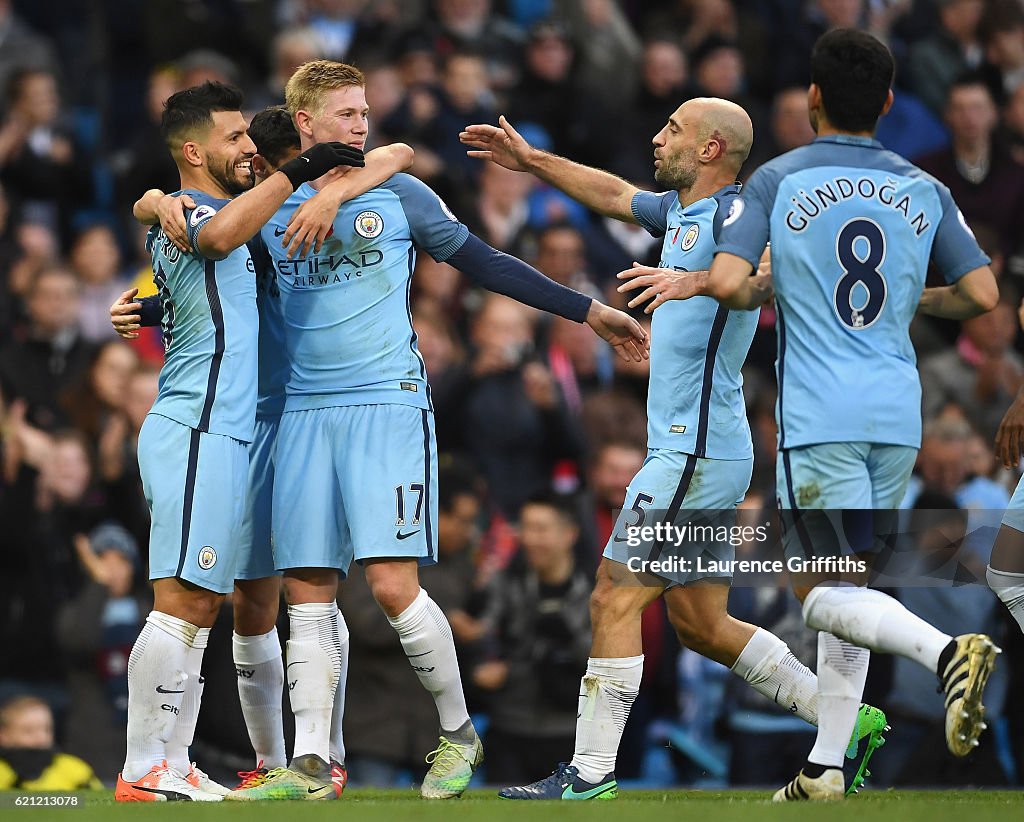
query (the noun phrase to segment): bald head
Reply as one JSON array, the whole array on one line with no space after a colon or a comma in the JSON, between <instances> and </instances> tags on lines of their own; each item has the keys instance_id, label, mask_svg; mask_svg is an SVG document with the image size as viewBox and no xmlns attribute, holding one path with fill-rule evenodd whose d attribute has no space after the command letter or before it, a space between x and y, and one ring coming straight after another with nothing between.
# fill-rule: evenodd
<instances>
[{"instance_id":1,"label":"bald head","mask_svg":"<svg viewBox=\"0 0 1024 822\"><path fill-rule=\"evenodd\" d=\"M655 176L659 182L682 191L692 189L701 182L719 186L730 183L748 156L752 144L753 132L751 120L742 107L727 100L716 98L695 98L684 103L675 111L664 128L654 138L656 167Z\"/></svg>"},{"instance_id":2,"label":"bald head","mask_svg":"<svg viewBox=\"0 0 1024 822\"><path fill-rule=\"evenodd\" d=\"M712 140L719 141L724 161L738 170L749 154L753 138L753 129L750 117L742 107L728 100L717 98L696 98L683 104L680 110L691 106L693 113L687 112L687 118L693 118L698 125L698 141L703 143Z\"/></svg>"}]
</instances>

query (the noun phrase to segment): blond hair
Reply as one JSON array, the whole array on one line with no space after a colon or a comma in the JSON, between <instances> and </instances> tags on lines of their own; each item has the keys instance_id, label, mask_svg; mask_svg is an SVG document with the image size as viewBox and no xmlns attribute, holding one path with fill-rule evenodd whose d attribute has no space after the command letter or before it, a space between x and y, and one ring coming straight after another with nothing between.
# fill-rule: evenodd
<instances>
[{"instance_id":1,"label":"blond hair","mask_svg":"<svg viewBox=\"0 0 1024 822\"><path fill-rule=\"evenodd\" d=\"M323 112L327 92L351 86L365 87L365 78L361 71L354 66L330 60L315 60L301 65L287 82L285 90L285 100L289 113L294 117L298 111L304 110L316 117Z\"/></svg>"}]
</instances>

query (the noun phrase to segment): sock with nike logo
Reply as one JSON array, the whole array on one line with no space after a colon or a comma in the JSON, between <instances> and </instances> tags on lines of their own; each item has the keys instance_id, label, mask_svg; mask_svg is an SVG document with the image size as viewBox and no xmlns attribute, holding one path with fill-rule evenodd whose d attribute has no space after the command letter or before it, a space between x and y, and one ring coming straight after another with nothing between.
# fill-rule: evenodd
<instances>
[{"instance_id":1,"label":"sock with nike logo","mask_svg":"<svg viewBox=\"0 0 1024 822\"><path fill-rule=\"evenodd\" d=\"M451 628L444 614L422 587L415 599L400 615L388 621L397 631L406 656L424 688L433 695L438 712L442 731L452 732L462 728L469 720ZM459 739L453 733L451 741L456 742L472 741Z\"/></svg>"},{"instance_id":2,"label":"sock with nike logo","mask_svg":"<svg viewBox=\"0 0 1024 822\"><path fill-rule=\"evenodd\" d=\"M166 746L173 733L185 694L188 676L186 672L188 654L199 628L185 621L164 613L153 611L149 615L132 649L128 662L128 711L126 760L122 772L124 780L133 783L167 758Z\"/></svg>"},{"instance_id":3,"label":"sock with nike logo","mask_svg":"<svg viewBox=\"0 0 1024 822\"><path fill-rule=\"evenodd\" d=\"M614 770L618 746L632 705L638 694L643 671L643 655L623 658L589 658L587 671L581 682L576 729L575 751L571 764L577 768L580 778L591 783L597 783Z\"/></svg>"},{"instance_id":4,"label":"sock with nike logo","mask_svg":"<svg viewBox=\"0 0 1024 822\"><path fill-rule=\"evenodd\" d=\"M233 634L232 647L240 702L247 730L256 755L256 762L270 769L287 766L283 728L282 695L284 684L284 666L278 633L276 627L265 634L253 636Z\"/></svg>"},{"instance_id":5,"label":"sock with nike logo","mask_svg":"<svg viewBox=\"0 0 1024 822\"><path fill-rule=\"evenodd\" d=\"M327 603L308 603L288 606L290 629L285 670L285 679L295 720L295 739L293 760L307 754L315 754L326 763L329 758L331 721L336 690L340 679L341 659L341 647L338 634L337 605L334 601Z\"/></svg>"},{"instance_id":6,"label":"sock with nike logo","mask_svg":"<svg viewBox=\"0 0 1024 822\"><path fill-rule=\"evenodd\" d=\"M787 644L772 633L758 627L730 670L745 680L752 688L798 717L813 725L817 726L817 693L818 685L816 675L793 655Z\"/></svg>"},{"instance_id":7,"label":"sock with nike logo","mask_svg":"<svg viewBox=\"0 0 1024 822\"><path fill-rule=\"evenodd\" d=\"M210 628L199 628L195 635L192 645L186 656L185 672L187 676L183 698L171 738L165 747L168 764L182 775L188 775L191 769L189 750L193 740L201 703L204 684L201 674L202 660L207 646Z\"/></svg>"}]
</instances>

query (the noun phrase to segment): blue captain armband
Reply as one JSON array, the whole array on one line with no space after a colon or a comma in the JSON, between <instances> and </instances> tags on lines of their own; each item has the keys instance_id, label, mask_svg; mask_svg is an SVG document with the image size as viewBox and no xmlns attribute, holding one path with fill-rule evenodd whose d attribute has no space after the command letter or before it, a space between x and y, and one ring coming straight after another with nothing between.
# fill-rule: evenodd
<instances>
[{"instance_id":1,"label":"blue captain armband","mask_svg":"<svg viewBox=\"0 0 1024 822\"><path fill-rule=\"evenodd\" d=\"M581 323L585 321L592 303L592 298L553 281L523 261L497 250L470 233L465 243L445 261L466 274L477 284L491 291L502 294L532 307Z\"/></svg>"},{"instance_id":2,"label":"blue captain armband","mask_svg":"<svg viewBox=\"0 0 1024 822\"><path fill-rule=\"evenodd\" d=\"M140 303L141 307L138 312L140 317L140 326L145 327L159 326L162 322L163 312L162 306L158 295L148 296L150 297L139 298L134 301Z\"/></svg>"}]
</instances>

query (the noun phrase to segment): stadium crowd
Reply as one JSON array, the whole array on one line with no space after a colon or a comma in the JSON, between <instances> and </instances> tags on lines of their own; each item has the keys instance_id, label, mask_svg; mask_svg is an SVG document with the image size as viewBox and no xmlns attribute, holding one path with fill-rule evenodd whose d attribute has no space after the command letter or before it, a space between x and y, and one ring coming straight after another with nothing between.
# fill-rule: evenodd
<instances>
[{"instance_id":1,"label":"stadium crowd","mask_svg":"<svg viewBox=\"0 0 1024 822\"><path fill-rule=\"evenodd\" d=\"M416 148L414 174L427 181L480 238L531 263L554 280L623 308L615 275L637 261L656 266L661 242L638 227L599 217L531 177L467 157L458 132L505 114L531 143L654 189L651 138L681 101L698 96L719 96L742 104L754 122L754 149L744 171L814 138L807 117L808 58L817 36L833 27L862 27L886 41L897 58L896 101L878 139L948 185L1000 279L1000 306L964 323L918 318L913 329L924 393L925 437L906 507L924 511L918 544L949 522L969 533L959 552L958 586L901 587L896 596L946 632L982 624L1005 650L988 704L998 730L965 765L946 755L937 705L924 700L918 668L879 657L871 669L866 700L885 708L895 730L872 766L882 784L1019 784L1024 778L1024 710L1004 694L1024 691L1024 639L983 581L994 530L1020 473L998 467L992 439L1024 376L1024 4L1019 0L155 0L113 3L0 1L0 423L0 559L0 757L39 771L52 760L17 751L59 749L83 758L109 783L123 758L128 653L150 606L145 564L149 524L135 454L138 432L155 395L163 349L157 328L128 344L113 335L107 309L126 287L155 294L142 228L131 221L131 203L149 187L175 191L178 174L157 129L164 99L178 90L212 78L242 87L249 112L281 101L285 81L300 63L322 57L357 63L367 75L372 147L400 139ZM473 289L454 268L418 257L411 308L436 410L440 470L439 565L423 570L423 585L449 617L474 714L487 717L487 781L512 785L533 781L572 752L578 679L587 662L592 576L629 483L646 456L647 363L626 363L582 326ZM644 615L644 681L619 756L619 778L681 784L772 784L791 777L814 730L725 678L725 669L680 649L659 600ZM390 785L418 780L436 722L430 695L417 687L397 639L355 567L339 598L353 643L345 732L352 783ZM205 657L206 696L195 743L212 774L252 766L232 667L228 612ZM742 513L756 521L775 504L775 315L765 308L743 375L755 447L754 478ZM730 604L737 616L773 629L812 668L815 643L782 579L775 586L735 586ZM50 707L56 734L16 735L20 715Z\"/></svg>"}]
</instances>

